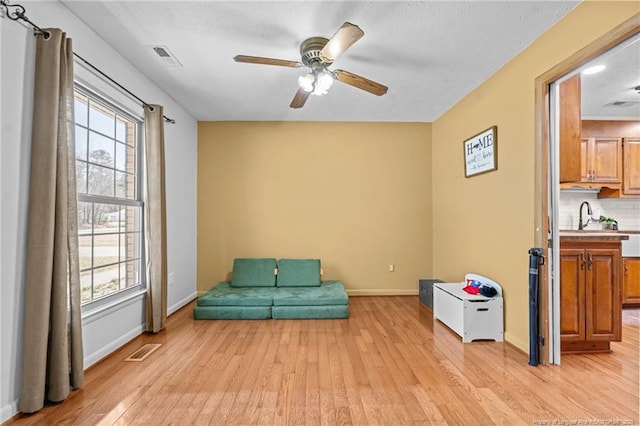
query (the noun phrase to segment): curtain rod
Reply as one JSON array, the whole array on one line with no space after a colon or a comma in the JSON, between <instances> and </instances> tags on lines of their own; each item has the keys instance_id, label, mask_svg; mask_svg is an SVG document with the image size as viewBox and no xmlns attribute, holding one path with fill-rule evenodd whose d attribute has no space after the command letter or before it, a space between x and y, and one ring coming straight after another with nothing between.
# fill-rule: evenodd
<instances>
[{"instance_id":1,"label":"curtain rod","mask_svg":"<svg viewBox=\"0 0 640 426\"><path fill-rule=\"evenodd\" d=\"M21 20L29 24L34 29L35 35L43 35L45 39L49 37L49 34L34 23L25 15L25 8L19 4L9 4L9 0L0 0L0 10L4 11L7 17L11 20L16 21ZM153 108L153 107L126 88L85 59L73 51L74 56L82 61L118 87L147 107ZM168 118L166 115L163 115L164 120L172 124L175 124L175 119Z\"/></svg>"}]
</instances>

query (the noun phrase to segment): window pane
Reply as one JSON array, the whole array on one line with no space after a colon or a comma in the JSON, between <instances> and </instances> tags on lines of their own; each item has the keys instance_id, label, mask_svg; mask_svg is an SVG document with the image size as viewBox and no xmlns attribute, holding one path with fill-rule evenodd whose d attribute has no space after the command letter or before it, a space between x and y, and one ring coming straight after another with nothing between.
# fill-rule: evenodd
<instances>
[{"instance_id":1,"label":"window pane","mask_svg":"<svg viewBox=\"0 0 640 426\"><path fill-rule=\"evenodd\" d=\"M119 282L120 282L119 275L119 264L94 269L93 278L94 298L102 297L119 290L120 289Z\"/></svg>"},{"instance_id":2,"label":"window pane","mask_svg":"<svg viewBox=\"0 0 640 426\"><path fill-rule=\"evenodd\" d=\"M89 127L94 130L112 138L115 137L115 114L107 110L102 106L94 102L90 102L89 119Z\"/></svg>"},{"instance_id":3,"label":"window pane","mask_svg":"<svg viewBox=\"0 0 640 426\"><path fill-rule=\"evenodd\" d=\"M93 261L94 267L109 264L115 263L119 261L119 253L118 240L119 234L103 234L101 235L95 235L94 240Z\"/></svg>"},{"instance_id":4,"label":"window pane","mask_svg":"<svg viewBox=\"0 0 640 426\"><path fill-rule=\"evenodd\" d=\"M116 204L96 203L94 205L94 232L97 234L118 232L118 213L122 206Z\"/></svg>"},{"instance_id":5,"label":"window pane","mask_svg":"<svg viewBox=\"0 0 640 426\"><path fill-rule=\"evenodd\" d=\"M80 273L81 298L81 302L84 303L89 301L92 299L91 290L91 286L92 270L88 270Z\"/></svg>"},{"instance_id":6,"label":"window pane","mask_svg":"<svg viewBox=\"0 0 640 426\"><path fill-rule=\"evenodd\" d=\"M116 148L115 165L116 169L121 170L126 170L126 145L125 145L121 143L116 143Z\"/></svg>"},{"instance_id":7,"label":"window pane","mask_svg":"<svg viewBox=\"0 0 640 426\"><path fill-rule=\"evenodd\" d=\"M119 143L116 143L116 168L120 170L126 171L130 173L135 173L136 167L136 163L135 148L131 146Z\"/></svg>"},{"instance_id":8,"label":"window pane","mask_svg":"<svg viewBox=\"0 0 640 426\"><path fill-rule=\"evenodd\" d=\"M140 247L139 240L140 237L138 233L127 233L125 234L121 234L121 260L131 260L136 259L140 257L139 248Z\"/></svg>"},{"instance_id":9,"label":"window pane","mask_svg":"<svg viewBox=\"0 0 640 426\"><path fill-rule=\"evenodd\" d=\"M84 128L79 126L75 126L75 137L76 157L77 159L87 161L87 130Z\"/></svg>"},{"instance_id":10,"label":"window pane","mask_svg":"<svg viewBox=\"0 0 640 426\"><path fill-rule=\"evenodd\" d=\"M123 288L128 288L137 285L139 285L141 281L140 276L140 260L123 263L121 267L121 275L123 283Z\"/></svg>"},{"instance_id":11,"label":"window pane","mask_svg":"<svg viewBox=\"0 0 640 426\"><path fill-rule=\"evenodd\" d=\"M100 135L90 130L89 135L89 160L90 162L110 167L114 167L114 142L113 140Z\"/></svg>"},{"instance_id":12,"label":"window pane","mask_svg":"<svg viewBox=\"0 0 640 426\"><path fill-rule=\"evenodd\" d=\"M92 267L92 236L79 236L79 267L81 271L88 269Z\"/></svg>"},{"instance_id":13,"label":"window pane","mask_svg":"<svg viewBox=\"0 0 640 426\"><path fill-rule=\"evenodd\" d=\"M87 98L81 95L76 93L76 97L74 103L74 108L75 122L84 126L87 126Z\"/></svg>"},{"instance_id":14,"label":"window pane","mask_svg":"<svg viewBox=\"0 0 640 426\"><path fill-rule=\"evenodd\" d=\"M126 124L119 116L116 120L116 138L118 141L125 142L126 140Z\"/></svg>"},{"instance_id":15,"label":"window pane","mask_svg":"<svg viewBox=\"0 0 640 426\"><path fill-rule=\"evenodd\" d=\"M76 173L77 193L87 193L87 164L83 161L76 161Z\"/></svg>"},{"instance_id":16,"label":"window pane","mask_svg":"<svg viewBox=\"0 0 640 426\"><path fill-rule=\"evenodd\" d=\"M122 212L123 216L120 223L120 232L137 232L141 231L141 220L140 215L141 211L141 207L137 206L127 206Z\"/></svg>"},{"instance_id":17,"label":"window pane","mask_svg":"<svg viewBox=\"0 0 640 426\"><path fill-rule=\"evenodd\" d=\"M115 187L116 194L115 192L116 197L125 198L134 198L127 195L127 174L122 172L116 171L115 174L115 179L116 189Z\"/></svg>"},{"instance_id":18,"label":"window pane","mask_svg":"<svg viewBox=\"0 0 640 426\"><path fill-rule=\"evenodd\" d=\"M92 210L93 206L92 203L82 202L78 202L78 229L79 235L90 235L92 232Z\"/></svg>"},{"instance_id":19,"label":"window pane","mask_svg":"<svg viewBox=\"0 0 640 426\"><path fill-rule=\"evenodd\" d=\"M99 166L89 164L88 174L89 172L88 181L88 193L95 195L114 196L114 171L115 170Z\"/></svg>"}]
</instances>

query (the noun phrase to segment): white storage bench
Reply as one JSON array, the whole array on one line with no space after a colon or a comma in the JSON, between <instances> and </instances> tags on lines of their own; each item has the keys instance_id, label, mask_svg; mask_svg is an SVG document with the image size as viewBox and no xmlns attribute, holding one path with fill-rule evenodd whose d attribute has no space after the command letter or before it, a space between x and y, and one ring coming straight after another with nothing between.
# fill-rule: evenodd
<instances>
[{"instance_id":1,"label":"white storage bench","mask_svg":"<svg viewBox=\"0 0 640 426\"><path fill-rule=\"evenodd\" d=\"M492 280L477 274L466 274L464 283L433 283L433 308L434 318L439 320L459 335L464 343L471 342L475 340L493 340L503 342L503 300L501 287ZM490 297L469 294L463 290L467 279L476 280L495 288L497 292L496 296Z\"/></svg>"}]
</instances>

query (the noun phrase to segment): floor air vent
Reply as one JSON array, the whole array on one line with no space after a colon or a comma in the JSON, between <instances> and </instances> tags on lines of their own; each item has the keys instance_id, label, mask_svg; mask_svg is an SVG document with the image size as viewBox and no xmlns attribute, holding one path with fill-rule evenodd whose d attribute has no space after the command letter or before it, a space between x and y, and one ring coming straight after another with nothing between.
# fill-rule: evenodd
<instances>
[{"instance_id":1,"label":"floor air vent","mask_svg":"<svg viewBox=\"0 0 640 426\"><path fill-rule=\"evenodd\" d=\"M137 350L127 358L124 360L127 361L138 362L142 361L148 357L152 353L162 345L160 344L146 344Z\"/></svg>"}]
</instances>

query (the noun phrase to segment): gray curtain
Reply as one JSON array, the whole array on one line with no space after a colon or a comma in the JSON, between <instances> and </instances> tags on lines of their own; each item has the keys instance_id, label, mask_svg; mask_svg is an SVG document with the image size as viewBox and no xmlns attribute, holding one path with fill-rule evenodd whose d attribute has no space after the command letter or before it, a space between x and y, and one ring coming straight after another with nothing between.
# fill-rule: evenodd
<instances>
[{"instance_id":1,"label":"gray curtain","mask_svg":"<svg viewBox=\"0 0 640 426\"><path fill-rule=\"evenodd\" d=\"M77 202L75 174L75 150L73 126L73 57L71 40L60 29L46 29L50 37L38 35L36 53L28 224L22 379L22 388L18 409L26 414L42 409L45 399L55 402L63 401L72 390L80 387L84 379L81 322L77 224Z\"/></svg>"},{"instance_id":2,"label":"gray curtain","mask_svg":"<svg viewBox=\"0 0 640 426\"><path fill-rule=\"evenodd\" d=\"M163 113L163 107L159 105L147 105L145 109L145 144L146 174L146 200L145 204L146 220L146 237L147 269L146 331L156 333L164 329L167 316L167 283L168 279L167 268L166 215L165 184L164 126Z\"/></svg>"}]
</instances>

